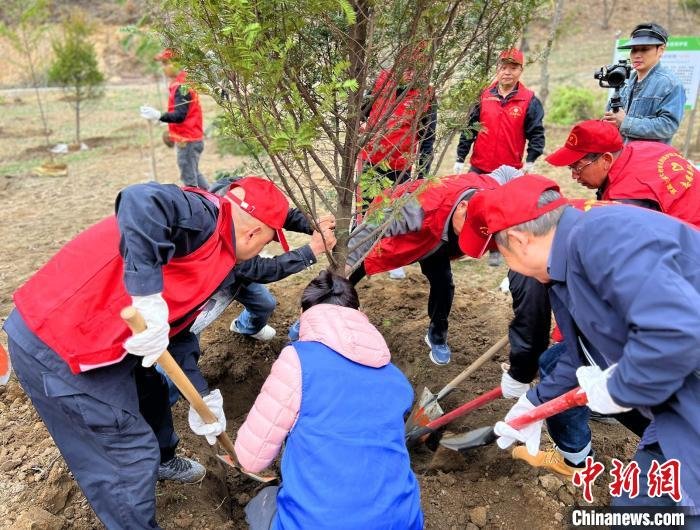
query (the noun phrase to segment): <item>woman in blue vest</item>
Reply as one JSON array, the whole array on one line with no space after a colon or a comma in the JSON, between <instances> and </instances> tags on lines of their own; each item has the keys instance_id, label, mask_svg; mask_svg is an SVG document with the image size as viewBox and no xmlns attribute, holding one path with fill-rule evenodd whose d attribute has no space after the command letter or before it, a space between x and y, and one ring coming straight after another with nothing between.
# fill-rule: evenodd
<instances>
[{"instance_id":1,"label":"woman in blue vest","mask_svg":"<svg viewBox=\"0 0 700 530\"><path fill-rule=\"evenodd\" d=\"M412 471L405 443L404 415L412 406L413 392L406 378L390 361L390 353L383 337L359 309L359 296L349 281L324 270L304 290L301 301L300 339L283 349L237 436L235 448L242 466L249 471L259 471L271 464L286 440L286 447L281 460L282 486L266 488L245 507L250 529L364 529L422 529L423 521L418 484Z\"/></svg>"}]
</instances>

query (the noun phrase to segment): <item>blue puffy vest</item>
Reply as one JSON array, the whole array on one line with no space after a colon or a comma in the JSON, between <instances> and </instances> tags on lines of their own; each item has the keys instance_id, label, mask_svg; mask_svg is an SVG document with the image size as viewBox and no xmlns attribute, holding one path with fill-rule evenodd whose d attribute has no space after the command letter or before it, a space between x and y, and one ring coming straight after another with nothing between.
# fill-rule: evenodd
<instances>
[{"instance_id":1,"label":"blue puffy vest","mask_svg":"<svg viewBox=\"0 0 700 530\"><path fill-rule=\"evenodd\" d=\"M418 530L424 528L418 484L412 471L405 443L404 414L411 407L413 392L404 375L392 363L380 368L368 367L351 361L321 343L296 341L293 345L299 356L302 375L302 399L298 420L288 436L282 462L282 485L277 496L278 509L273 529L336 530Z\"/></svg>"}]
</instances>

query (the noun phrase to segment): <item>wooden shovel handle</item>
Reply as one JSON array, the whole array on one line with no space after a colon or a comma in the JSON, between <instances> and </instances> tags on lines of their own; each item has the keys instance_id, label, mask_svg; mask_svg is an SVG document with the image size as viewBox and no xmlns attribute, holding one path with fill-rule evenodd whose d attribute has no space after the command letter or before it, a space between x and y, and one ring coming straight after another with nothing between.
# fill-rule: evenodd
<instances>
[{"instance_id":1,"label":"wooden shovel handle","mask_svg":"<svg viewBox=\"0 0 700 530\"><path fill-rule=\"evenodd\" d=\"M492 346L483 354L452 380L438 393L436 399L439 400L441 399L451 392L463 381L470 375L480 368L484 364L489 360L494 357L497 352L507 343L509 339L507 335L500 339L497 343Z\"/></svg>"},{"instance_id":2,"label":"wooden shovel handle","mask_svg":"<svg viewBox=\"0 0 700 530\"><path fill-rule=\"evenodd\" d=\"M206 423L213 423L217 421L215 414L209 409L199 393L181 368L167 350L162 353L157 362L182 394ZM125 307L121 312L121 317L131 329L133 333L138 333L146 329L146 324L142 316L133 306ZM217 436L217 441L229 455L237 468L239 465L235 453L233 444L225 431Z\"/></svg>"}]
</instances>

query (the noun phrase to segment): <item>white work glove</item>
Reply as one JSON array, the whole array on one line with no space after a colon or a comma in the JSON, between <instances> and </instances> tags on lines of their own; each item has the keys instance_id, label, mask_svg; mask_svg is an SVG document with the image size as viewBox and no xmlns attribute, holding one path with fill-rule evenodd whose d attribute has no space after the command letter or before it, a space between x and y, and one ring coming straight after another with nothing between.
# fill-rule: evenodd
<instances>
[{"instance_id":1,"label":"white work glove","mask_svg":"<svg viewBox=\"0 0 700 530\"><path fill-rule=\"evenodd\" d=\"M464 166L464 163L462 162L455 162L454 167L453 165L453 170L455 174L461 174Z\"/></svg>"},{"instance_id":2,"label":"white work glove","mask_svg":"<svg viewBox=\"0 0 700 530\"><path fill-rule=\"evenodd\" d=\"M508 398L519 398L529 390L530 385L526 383L522 383L516 380L508 374L509 367L505 362L501 366L502 370L501 387L503 397Z\"/></svg>"},{"instance_id":3,"label":"white work glove","mask_svg":"<svg viewBox=\"0 0 700 530\"><path fill-rule=\"evenodd\" d=\"M132 296L132 304L142 316L146 323L146 330L132 336L125 341L123 345L126 351L134 355L143 357L142 366L151 367L168 347L170 327L168 321L169 312L167 304L160 293L147 296Z\"/></svg>"},{"instance_id":4,"label":"white work glove","mask_svg":"<svg viewBox=\"0 0 700 530\"><path fill-rule=\"evenodd\" d=\"M213 446L216 442L216 436L224 432L226 427L226 420L223 408L223 398L219 390L215 389L202 399L208 407L217 418L216 422L207 424L191 405L188 416L189 426L194 433L206 437L208 443Z\"/></svg>"},{"instance_id":5,"label":"white work glove","mask_svg":"<svg viewBox=\"0 0 700 530\"><path fill-rule=\"evenodd\" d=\"M494 432L498 435L497 444L501 449L505 449L517 441L523 442L526 446L528 452L533 456L537 454L539 450L543 420L538 421L519 430L514 429L505 423L514 418L533 410L536 407L527 399L526 394L523 394L507 414L504 420L497 423L494 428Z\"/></svg>"},{"instance_id":6,"label":"white work glove","mask_svg":"<svg viewBox=\"0 0 700 530\"><path fill-rule=\"evenodd\" d=\"M140 114L142 118L153 121L158 121L161 116L161 112L154 108L146 105L142 105L139 110L140 110Z\"/></svg>"},{"instance_id":7,"label":"white work glove","mask_svg":"<svg viewBox=\"0 0 700 530\"><path fill-rule=\"evenodd\" d=\"M522 169L523 173L528 174L526 173L531 173L535 163L533 162L526 162L523 167Z\"/></svg>"},{"instance_id":8,"label":"white work glove","mask_svg":"<svg viewBox=\"0 0 700 530\"><path fill-rule=\"evenodd\" d=\"M584 366L577 369L576 374L580 387L584 390L587 396L588 406L593 411L603 414L617 414L631 410L631 408L621 406L614 402L608 391L607 382L616 368L617 364L614 364L603 371L597 366Z\"/></svg>"}]
</instances>

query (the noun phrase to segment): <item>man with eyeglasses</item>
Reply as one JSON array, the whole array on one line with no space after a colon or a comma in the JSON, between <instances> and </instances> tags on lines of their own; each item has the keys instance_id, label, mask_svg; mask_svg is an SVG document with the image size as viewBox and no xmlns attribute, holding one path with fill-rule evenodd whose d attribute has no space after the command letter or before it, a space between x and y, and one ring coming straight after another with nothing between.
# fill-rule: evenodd
<instances>
[{"instance_id":1,"label":"man with eyeglasses","mask_svg":"<svg viewBox=\"0 0 700 530\"><path fill-rule=\"evenodd\" d=\"M625 145L619 132L613 124L597 120L588 120L575 125L568 136L565 145L547 157L546 161L555 166L568 167L574 179L585 187L597 190L596 199L630 204L662 212L700 228L700 193L697 180L700 172L675 149L661 142L645 141L632 141ZM589 413L583 409L573 409L547 420L549 432L557 449L541 451L531 456L523 446L513 450L513 458L523 460L536 467L543 467L562 475L572 475L584 462L586 457L592 455L591 432L588 426ZM539 365L541 378L555 370L561 356L566 356L565 344L561 336L557 343L540 355L511 359L511 370L520 370L527 366ZM644 420L637 415L614 416L633 431L643 430ZM529 299L530 306L549 309L548 295L532 293ZM584 211L602 204L592 201L577 205L575 200L569 203ZM531 330L536 330L549 323L540 317L530 321Z\"/></svg>"},{"instance_id":2,"label":"man with eyeglasses","mask_svg":"<svg viewBox=\"0 0 700 530\"><path fill-rule=\"evenodd\" d=\"M547 157L546 161L555 166L568 166L572 173L572 178L585 187L597 190L597 199L633 204L665 213L700 228L700 182L695 181L700 178L700 172L674 148L660 142L644 141L633 141L625 144L617 129L611 123L595 120L587 120L573 127L564 146Z\"/></svg>"},{"instance_id":3,"label":"man with eyeglasses","mask_svg":"<svg viewBox=\"0 0 700 530\"><path fill-rule=\"evenodd\" d=\"M683 87L670 71L660 64L668 39L668 34L663 27L655 23L644 23L635 27L628 42L617 49L630 49L630 59L634 71L621 91L623 107L616 112L611 112L609 104L603 120L614 124L619 130L625 141L636 140L653 140L669 144L673 136L677 131L683 115L686 96Z\"/></svg>"}]
</instances>

